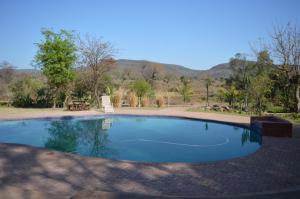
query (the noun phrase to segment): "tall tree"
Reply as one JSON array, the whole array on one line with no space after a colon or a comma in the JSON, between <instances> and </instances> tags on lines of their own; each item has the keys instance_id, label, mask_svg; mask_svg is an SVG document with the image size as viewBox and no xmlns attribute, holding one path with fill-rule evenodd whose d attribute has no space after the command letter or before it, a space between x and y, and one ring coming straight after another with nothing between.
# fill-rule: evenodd
<instances>
[{"instance_id":1,"label":"tall tree","mask_svg":"<svg viewBox=\"0 0 300 199\"><path fill-rule=\"evenodd\" d=\"M250 79L251 75L253 75L253 63L251 63L247 60L246 56L239 53L237 53L234 58L231 58L230 63L229 62L232 71L232 75L231 77L235 83L236 88L240 90L240 92L243 96L243 100L244 108L247 112L248 109L249 97Z\"/></svg>"},{"instance_id":2,"label":"tall tree","mask_svg":"<svg viewBox=\"0 0 300 199\"><path fill-rule=\"evenodd\" d=\"M256 70L256 74L269 73L274 68L273 61L270 56L270 55L269 51L265 49L266 50L259 51L256 56L257 56L257 60L255 64Z\"/></svg>"},{"instance_id":3,"label":"tall tree","mask_svg":"<svg viewBox=\"0 0 300 199\"><path fill-rule=\"evenodd\" d=\"M47 77L49 85L52 89L53 93L53 107L55 108L59 93L63 91L67 94L69 90L68 85L74 78L75 73L73 68L77 58L76 55L76 48L73 37L72 33L68 31L64 30L60 30L60 32L56 33L50 30L46 29L41 31L44 37L44 41L36 44L38 48L37 53L35 57L35 61L39 67L41 67L43 74Z\"/></svg>"},{"instance_id":4,"label":"tall tree","mask_svg":"<svg viewBox=\"0 0 300 199\"><path fill-rule=\"evenodd\" d=\"M102 82L105 81L105 77L107 73L114 67L115 63L113 58L115 50L112 45L108 42L103 41L97 38L92 38L88 36L85 41L81 39L79 49L81 56L81 60L82 66L85 70L86 78L87 83L91 86L93 95L94 102L95 100L99 109L101 107L101 103L100 99L103 90L103 86Z\"/></svg>"},{"instance_id":5,"label":"tall tree","mask_svg":"<svg viewBox=\"0 0 300 199\"><path fill-rule=\"evenodd\" d=\"M295 110L300 113L300 27L295 24L289 23L284 26L275 26L272 36L272 44L271 48L275 56L280 62L279 68L280 72L285 74L284 77L288 78L291 85L294 89L294 96L290 96L295 99L296 105Z\"/></svg>"},{"instance_id":6,"label":"tall tree","mask_svg":"<svg viewBox=\"0 0 300 199\"><path fill-rule=\"evenodd\" d=\"M267 97L270 95L271 91L271 84L272 82L270 78L270 74L273 68L273 61L270 57L269 51L265 50L261 50L263 51L260 51L256 54L257 58L255 65L255 72L252 78L252 82L250 87L251 97L253 100L253 105L254 111L260 115L264 112L267 106Z\"/></svg>"}]
</instances>

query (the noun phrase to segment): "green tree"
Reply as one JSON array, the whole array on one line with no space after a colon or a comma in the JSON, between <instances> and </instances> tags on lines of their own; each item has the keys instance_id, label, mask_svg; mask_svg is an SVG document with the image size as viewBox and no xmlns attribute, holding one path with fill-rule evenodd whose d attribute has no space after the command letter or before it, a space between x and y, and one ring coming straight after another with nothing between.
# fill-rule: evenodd
<instances>
[{"instance_id":1,"label":"green tree","mask_svg":"<svg viewBox=\"0 0 300 199\"><path fill-rule=\"evenodd\" d=\"M247 111L248 110L250 85L251 83L250 79L253 74L254 70L254 66L252 62L247 61L246 56L239 53L237 53L234 58L231 58L230 63L229 62L232 72L231 81L233 81L235 85L236 89L238 89L240 93L243 98L244 109Z\"/></svg>"},{"instance_id":2,"label":"green tree","mask_svg":"<svg viewBox=\"0 0 300 199\"><path fill-rule=\"evenodd\" d=\"M147 95L148 94L150 94L152 89L151 90L151 86L147 81L143 80L136 80L131 86L132 91L134 91L138 98L138 103L140 108L141 104L141 98Z\"/></svg>"},{"instance_id":3,"label":"green tree","mask_svg":"<svg viewBox=\"0 0 300 199\"><path fill-rule=\"evenodd\" d=\"M254 111L260 115L262 114L262 112L266 110L267 105L268 101L267 97L270 95L271 91L271 85L270 72L272 71L273 67L273 61L270 57L270 55L268 51L267 50L263 50L257 53L257 60L255 64L254 65L255 69L255 73L252 78L250 88L251 97L253 102L253 107Z\"/></svg>"},{"instance_id":4,"label":"green tree","mask_svg":"<svg viewBox=\"0 0 300 199\"><path fill-rule=\"evenodd\" d=\"M183 76L180 79L182 84L177 88L178 93L183 97L183 99L184 103L190 101L191 97L193 93L193 90L190 84L190 81Z\"/></svg>"},{"instance_id":5,"label":"green tree","mask_svg":"<svg viewBox=\"0 0 300 199\"><path fill-rule=\"evenodd\" d=\"M228 102L230 106L234 108L235 107L235 103L237 100L239 96L239 91L234 87L236 86L230 86L224 93L225 102L226 101Z\"/></svg>"},{"instance_id":6,"label":"green tree","mask_svg":"<svg viewBox=\"0 0 300 199\"><path fill-rule=\"evenodd\" d=\"M271 87L271 82L269 77L267 73L262 73L258 75L254 77L254 78L251 85L251 96L253 100L254 103L253 104L254 111L260 115L266 110L268 101L267 99L267 95L270 93Z\"/></svg>"},{"instance_id":7,"label":"green tree","mask_svg":"<svg viewBox=\"0 0 300 199\"><path fill-rule=\"evenodd\" d=\"M257 56L257 60L255 65L256 69L256 74L267 73L268 73L272 70L274 65L273 64L273 60L270 58L270 54L268 50L263 50L259 52L258 52Z\"/></svg>"},{"instance_id":8,"label":"green tree","mask_svg":"<svg viewBox=\"0 0 300 199\"><path fill-rule=\"evenodd\" d=\"M37 43L38 49L37 53L35 57L35 61L39 67L41 67L43 73L47 78L50 86L53 92L53 106L55 109L56 104L59 94L63 90L67 97L69 92L68 85L74 78L75 73L74 72L73 67L76 61L76 48L73 37L72 33L65 30L61 30L60 32L56 33L50 30L42 30L42 34L44 37L44 41Z\"/></svg>"},{"instance_id":9,"label":"green tree","mask_svg":"<svg viewBox=\"0 0 300 199\"><path fill-rule=\"evenodd\" d=\"M209 87L212 85L213 81L210 77L208 77L203 81L205 82L206 92L206 106L209 106Z\"/></svg>"},{"instance_id":10,"label":"green tree","mask_svg":"<svg viewBox=\"0 0 300 199\"><path fill-rule=\"evenodd\" d=\"M10 88L12 92L13 95L12 104L17 107L30 107L37 103L39 95L39 92L44 86L43 82L37 79L32 77L29 75L25 75L20 77L11 84Z\"/></svg>"}]
</instances>

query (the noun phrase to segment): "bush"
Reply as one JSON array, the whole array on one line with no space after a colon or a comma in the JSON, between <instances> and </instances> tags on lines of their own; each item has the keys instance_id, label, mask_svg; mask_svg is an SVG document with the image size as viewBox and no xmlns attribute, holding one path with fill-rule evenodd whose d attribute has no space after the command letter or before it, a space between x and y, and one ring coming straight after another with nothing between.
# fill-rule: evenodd
<instances>
[{"instance_id":1,"label":"bush","mask_svg":"<svg viewBox=\"0 0 300 199\"><path fill-rule=\"evenodd\" d=\"M284 107L278 106L269 106L267 111L271 113L284 113L285 112Z\"/></svg>"},{"instance_id":2,"label":"bush","mask_svg":"<svg viewBox=\"0 0 300 199\"><path fill-rule=\"evenodd\" d=\"M132 93L130 93L128 97L128 99L130 107L136 107L138 102L138 100L136 96Z\"/></svg>"},{"instance_id":3,"label":"bush","mask_svg":"<svg viewBox=\"0 0 300 199\"><path fill-rule=\"evenodd\" d=\"M13 95L12 101L12 105L16 107L46 107L48 106L49 98L48 92L49 94L49 92L42 81L36 78L29 75L19 77L15 82L13 82L10 87Z\"/></svg>"},{"instance_id":4,"label":"bush","mask_svg":"<svg viewBox=\"0 0 300 199\"><path fill-rule=\"evenodd\" d=\"M111 101L113 101L113 105L115 108L119 108L121 105L121 95L118 93L117 93L113 96L113 100Z\"/></svg>"},{"instance_id":5,"label":"bush","mask_svg":"<svg viewBox=\"0 0 300 199\"><path fill-rule=\"evenodd\" d=\"M156 99L156 103L159 108L163 107L164 105L164 98L163 97L159 97Z\"/></svg>"},{"instance_id":6,"label":"bush","mask_svg":"<svg viewBox=\"0 0 300 199\"><path fill-rule=\"evenodd\" d=\"M142 108L143 107L145 107L149 106L149 99L147 98L143 98L141 101Z\"/></svg>"},{"instance_id":7,"label":"bush","mask_svg":"<svg viewBox=\"0 0 300 199\"><path fill-rule=\"evenodd\" d=\"M33 102L32 98L29 95L25 95L19 94L14 96L12 105L16 107L30 107L32 106Z\"/></svg>"}]
</instances>

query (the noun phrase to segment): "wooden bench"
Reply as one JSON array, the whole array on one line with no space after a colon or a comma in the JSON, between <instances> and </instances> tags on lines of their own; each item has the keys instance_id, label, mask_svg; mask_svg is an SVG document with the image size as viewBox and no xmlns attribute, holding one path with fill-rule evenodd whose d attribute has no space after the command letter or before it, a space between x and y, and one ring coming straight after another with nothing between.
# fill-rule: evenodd
<instances>
[{"instance_id":1,"label":"wooden bench","mask_svg":"<svg viewBox=\"0 0 300 199\"><path fill-rule=\"evenodd\" d=\"M292 137L293 126L292 123L286 120L273 116L264 116L260 117L251 117L250 119L251 127L258 130L264 136L284 137Z\"/></svg>"},{"instance_id":2,"label":"wooden bench","mask_svg":"<svg viewBox=\"0 0 300 199\"><path fill-rule=\"evenodd\" d=\"M86 101L77 100L76 100L72 101L72 102L68 104L68 110L73 111L78 111L89 110L90 108L90 104L85 102Z\"/></svg>"}]
</instances>

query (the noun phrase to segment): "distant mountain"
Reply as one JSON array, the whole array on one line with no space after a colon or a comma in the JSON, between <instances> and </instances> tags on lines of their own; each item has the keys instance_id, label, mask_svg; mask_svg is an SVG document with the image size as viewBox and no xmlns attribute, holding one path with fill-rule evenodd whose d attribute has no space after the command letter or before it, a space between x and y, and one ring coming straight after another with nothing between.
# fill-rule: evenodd
<instances>
[{"instance_id":1,"label":"distant mountain","mask_svg":"<svg viewBox=\"0 0 300 199\"><path fill-rule=\"evenodd\" d=\"M18 73L33 74L38 74L42 71L35 69L17 69L16 72Z\"/></svg>"},{"instance_id":2,"label":"distant mountain","mask_svg":"<svg viewBox=\"0 0 300 199\"><path fill-rule=\"evenodd\" d=\"M205 76L209 76L213 78L228 78L231 74L232 73L230 67L229 63L222 63L224 64L219 64L207 70L203 71L201 75Z\"/></svg>"},{"instance_id":3,"label":"distant mountain","mask_svg":"<svg viewBox=\"0 0 300 199\"><path fill-rule=\"evenodd\" d=\"M121 70L130 69L136 71L137 73L141 73L143 69L143 67L147 65L148 64L159 64L163 66L165 72L168 73L178 76L199 77L206 78L204 77L209 76L213 78L221 78L221 77L225 78L230 76L231 72L230 68L228 63L221 64L214 66L211 68L207 70L198 70L192 69L179 65L171 64L167 64L154 62L143 60L134 60L121 59L117 60L117 64L116 70Z\"/></svg>"},{"instance_id":4,"label":"distant mountain","mask_svg":"<svg viewBox=\"0 0 300 199\"><path fill-rule=\"evenodd\" d=\"M197 77L204 78L208 76L214 78L221 78L221 77L225 78L230 76L231 72L230 68L228 63L225 63L214 66L211 68L207 70L197 70L188 68L180 65L170 64L161 63L148 61L146 60L136 60L118 59L116 65L116 69L115 67L114 71L120 71L129 70L127 69L134 71L136 75L141 75L142 72L144 67L150 64L160 64L165 72L176 76L180 76ZM17 71L18 73L22 73L39 74L41 70L29 69L18 69Z\"/></svg>"}]
</instances>

